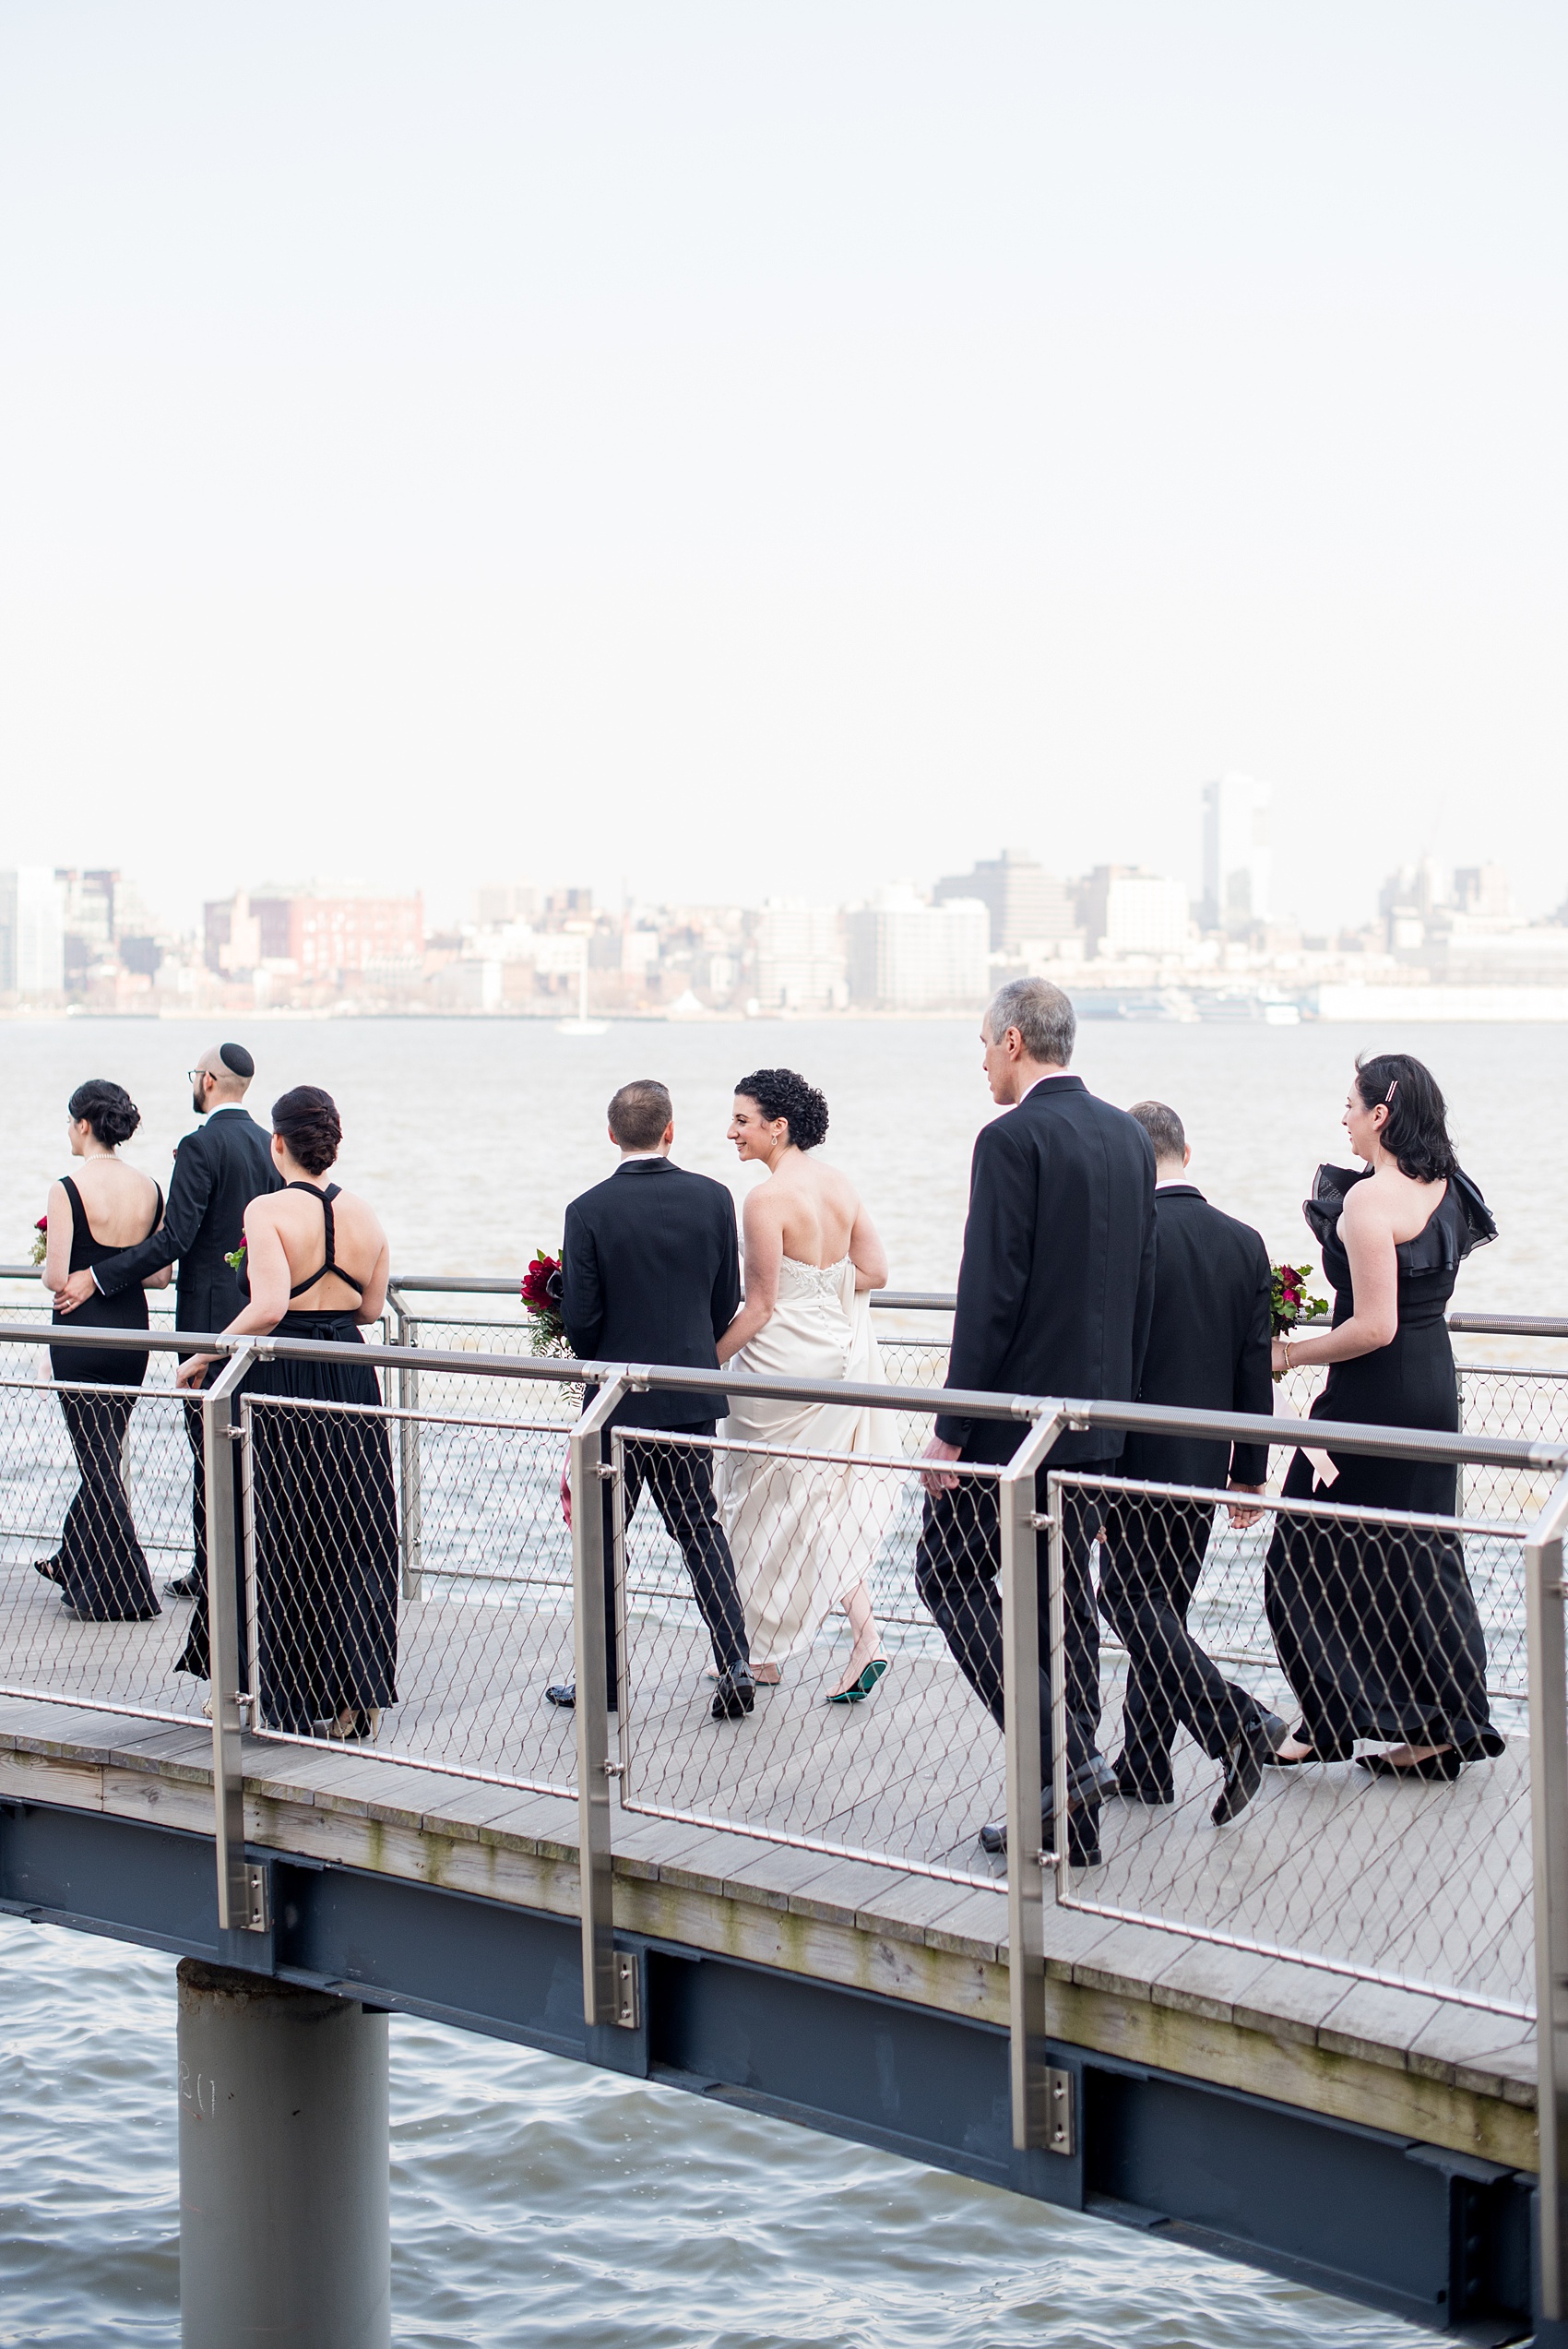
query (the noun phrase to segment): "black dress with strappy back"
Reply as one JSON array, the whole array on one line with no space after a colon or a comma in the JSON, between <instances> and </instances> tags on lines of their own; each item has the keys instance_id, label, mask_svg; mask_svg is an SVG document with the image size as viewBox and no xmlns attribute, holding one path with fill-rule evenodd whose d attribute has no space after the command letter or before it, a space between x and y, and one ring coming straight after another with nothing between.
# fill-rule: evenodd
<instances>
[{"instance_id":1,"label":"black dress with strappy back","mask_svg":"<svg viewBox=\"0 0 1568 2349\"><path fill-rule=\"evenodd\" d=\"M60 1550L48 1564L49 1573L78 1616L96 1621L147 1621L162 1611L137 1534L124 1480L124 1446L148 1361L148 1353L70 1345L51 1348L51 1364L79 1474L78 1489L65 1510ZM110 1298L95 1294L67 1316L53 1312L55 1324L147 1330L148 1315L145 1290L138 1284ZM73 1212L69 1271L80 1271L120 1253L120 1245L99 1242L92 1234L77 1185L68 1176L62 1179ZM73 1392L72 1385L110 1386L127 1390L122 1394ZM150 1231L162 1220L163 1196L159 1187Z\"/></svg>"},{"instance_id":2,"label":"black dress with strappy back","mask_svg":"<svg viewBox=\"0 0 1568 2349\"><path fill-rule=\"evenodd\" d=\"M347 1710L362 1714L396 1702L398 1571L396 1496L386 1422L352 1407L381 1405L380 1385L371 1365L284 1356L255 1363L237 1391L253 1397L252 1484L255 1533L256 1675L260 1725L303 1735ZM350 1312L289 1310L273 1335L362 1345L361 1330ZM340 1186L290 1184L321 1200L326 1253L320 1269L290 1292L302 1297L330 1274L362 1293L363 1285L337 1260L333 1204ZM197 1609L179 1667L206 1677L208 1664L206 1611Z\"/></svg>"},{"instance_id":3,"label":"black dress with strappy back","mask_svg":"<svg viewBox=\"0 0 1568 2349\"><path fill-rule=\"evenodd\" d=\"M1265 1608L1278 1654L1301 1709L1306 1735L1323 1760L1348 1759L1357 1738L1458 1748L1473 1758L1501 1753L1503 1742L1491 1723L1486 1685L1486 1646L1458 1532L1280 1517L1270 1543L1265 1569ZM1420 1234L1396 1246L1398 1329L1389 1345L1332 1366L1309 1415L1328 1420L1456 1432L1459 1423L1457 1378L1444 1315L1460 1265L1475 1246L1494 1238L1496 1226L1477 1186L1457 1171ZM1298 1450L1284 1481L1283 1496L1422 1514L1452 1517L1456 1508L1456 1471L1450 1465L1329 1452L1336 1475L1328 1486L1318 1486L1313 1461ZM1355 1310L1348 1258L1338 1229L1348 1189L1368 1174L1324 1164L1302 1212L1321 1245L1324 1271L1335 1289L1335 1328Z\"/></svg>"}]
</instances>

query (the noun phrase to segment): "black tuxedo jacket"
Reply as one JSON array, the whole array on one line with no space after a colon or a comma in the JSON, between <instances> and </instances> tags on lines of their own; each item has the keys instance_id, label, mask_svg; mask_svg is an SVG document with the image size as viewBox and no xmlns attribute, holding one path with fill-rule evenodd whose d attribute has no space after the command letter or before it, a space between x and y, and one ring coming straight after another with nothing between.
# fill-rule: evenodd
<instances>
[{"instance_id":1,"label":"black tuxedo jacket","mask_svg":"<svg viewBox=\"0 0 1568 2349\"><path fill-rule=\"evenodd\" d=\"M1138 1400L1271 1415L1274 1393L1271 1367L1271 1270L1265 1246L1256 1230L1210 1206L1196 1186L1185 1183L1160 1188L1155 1198L1158 1246L1153 1315ZM1123 1473L1151 1480L1223 1487L1228 1480L1260 1486L1266 1477L1267 1448L1211 1442L1196 1437L1160 1437L1129 1435L1122 1460Z\"/></svg>"},{"instance_id":2,"label":"black tuxedo jacket","mask_svg":"<svg viewBox=\"0 0 1568 2349\"><path fill-rule=\"evenodd\" d=\"M563 1317L574 1353L580 1359L718 1369L716 1343L740 1306L741 1292L737 1225L731 1195L716 1180L681 1169L661 1156L626 1160L609 1178L573 1201L566 1210L563 1253ZM728 1402L722 1395L653 1392L630 1396L617 1408L612 1424L679 1428L725 1416Z\"/></svg>"},{"instance_id":3,"label":"black tuxedo jacket","mask_svg":"<svg viewBox=\"0 0 1568 2349\"><path fill-rule=\"evenodd\" d=\"M1154 1151L1136 1121L1091 1094L1079 1077L1065 1075L1040 1080L1020 1104L982 1129L976 1141L947 1384L954 1387L1054 1397L1131 1400L1137 1389L1154 1298ZM972 1461L1004 1461L1018 1447L1021 1424L943 1415L935 1433ZM1113 1459L1121 1453L1123 1437L1113 1431L1091 1429L1061 1437L1050 1456L1053 1466Z\"/></svg>"},{"instance_id":4,"label":"black tuxedo jacket","mask_svg":"<svg viewBox=\"0 0 1568 2349\"><path fill-rule=\"evenodd\" d=\"M283 1187L271 1160L268 1133L242 1107L212 1112L204 1125L184 1137L177 1146L162 1224L137 1246L111 1257L94 1268L102 1293L113 1295L178 1259L176 1329L220 1333L244 1304L236 1273L223 1259L240 1246L245 1209L254 1198Z\"/></svg>"}]
</instances>

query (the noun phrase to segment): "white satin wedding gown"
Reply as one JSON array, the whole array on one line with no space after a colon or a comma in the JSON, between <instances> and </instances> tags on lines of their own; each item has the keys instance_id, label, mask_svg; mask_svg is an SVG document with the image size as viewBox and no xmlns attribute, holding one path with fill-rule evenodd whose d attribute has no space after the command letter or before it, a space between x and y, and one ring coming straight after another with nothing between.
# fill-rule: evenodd
<instances>
[{"instance_id":1,"label":"white satin wedding gown","mask_svg":"<svg viewBox=\"0 0 1568 2349\"><path fill-rule=\"evenodd\" d=\"M837 1461L784 1461L719 1450L715 1487L743 1605L752 1664L781 1663L809 1643L831 1609L870 1574L898 1499L895 1473ZM784 1256L776 1308L768 1323L734 1359L734 1368L761 1376L882 1383L884 1375L867 1294L855 1292L855 1268L848 1256L822 1269ZM731 1415L718 1427L719 1440L892 1459L899 1456L896 1425L890 1414L854 1404L805 1404L731 1395Z\"/></svg>"}]
</instances>

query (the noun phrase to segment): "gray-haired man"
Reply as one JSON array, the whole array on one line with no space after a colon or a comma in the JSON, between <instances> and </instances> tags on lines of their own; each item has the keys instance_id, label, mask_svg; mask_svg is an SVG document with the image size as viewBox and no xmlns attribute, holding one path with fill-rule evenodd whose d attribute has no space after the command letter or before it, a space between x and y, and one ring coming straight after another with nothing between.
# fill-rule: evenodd
<instances>
[{"instance_id":1,"label":"gray-haired man","mask_svg":"<svg viewBox=\"0 0 1568 2349\"><path fill-rule=\"evenodd\" d=\"M1096 1096L1069 1069L1076 1021L1068 997L1043 979L1007 984L989 1006L980 1032L992 1097L1006 1110L978 1135L947 1384L956 1388L1028 1395L1130 1400L1136 1391L1153 1306L1155 1154L1141 1126ZM956 1478L946 1462L1004 1462L1017 1445L1016 1421L938 1416L923 1477L928 1496L917 1560L917 1585L966 1677L1000 1724L1004 1715L998 1517L993 1482ZM1090 1559L1099 1523L1099 1499L1073 1494L1066 1508L1067 1694L1073 1857L1085 1866L1098 1860L1098 1804L1115 1783L1099 1752L1099 1637ZM1096 1428L1059 1437L1049 1464L1099 1474L1112 1472L1123 1443L1118 1434ZM1041 1783L1050 1785L1050 1644L1046 1575L1039 1575ZM986 1849L1003 1848L1003 1829L989 1824L980 1834ZM1038 1506L1047 1505L1045 1471L1037 1479Z\"/></svg>"}]
</instances>

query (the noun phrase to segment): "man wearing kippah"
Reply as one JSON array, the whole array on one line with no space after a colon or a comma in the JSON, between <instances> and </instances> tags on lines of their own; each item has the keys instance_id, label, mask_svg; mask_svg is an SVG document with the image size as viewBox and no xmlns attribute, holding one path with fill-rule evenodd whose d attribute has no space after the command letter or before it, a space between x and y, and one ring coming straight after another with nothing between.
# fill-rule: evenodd
<instances>
[{"instance_id":1,"label":"man wearing kippah","mask_svg":"<svg viewBox=\"0 0 1568 2349\"><path fill-rule=\"evenodd\" d=\"M268 1132L252 1117L243 1103L255 1068L252 1055L242 1043L225 1043L207 1050L189 1072L194 1108L207 1121L179 1142L162 1223L142 1242L71 1276L56 1302L65 1313L85 1301L94 1288L112 1296L178 1260L176 1329L207 1334L222 1330L244 1305L237 1274L225 1259L241 1246L245 1209L254 1198L282 1186L271 1158ZM185 1599L205 1596L205 1467L200 1404L186 1402L186 1428L193 1450L195 1560L194 1571L165 1585L169 1594Z\"/></svg>"}]
</instances>

